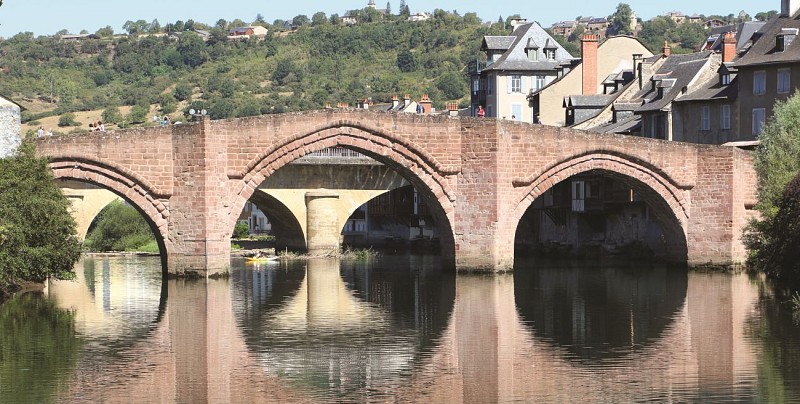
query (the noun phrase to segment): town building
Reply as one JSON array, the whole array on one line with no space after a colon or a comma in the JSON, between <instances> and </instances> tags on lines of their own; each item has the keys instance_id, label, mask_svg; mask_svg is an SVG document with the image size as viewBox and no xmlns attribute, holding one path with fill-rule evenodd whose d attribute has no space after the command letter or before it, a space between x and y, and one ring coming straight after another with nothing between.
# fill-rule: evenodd
<instances>
[{"instance_id":1,"label":"town building","mask_svg":"<svg viewBox=\"0 0 800 404\"><path fill-rule=\"evenodd\" d=\"M787 99L800 85L800 41L796 41L800 28L800 0L783 0L780 15L770 21L754 36L752 47L734 64L737 70L740 130L743 139L756 140L770 116L772 116L776 102Z\"/></svg>"},{"instance_id":2,"label":"town building","mask_svg":"<svg viewBox=\"0 0 800 404\"><path fill-rule=\"evenodd\" d=\"M268 30L264 27L256 25L249 25L251 26L240 27L236 27L229 30L228 39L236 40L241 39L248 39L252 37L260 38L264 38L268 34Z\"/></svg>"},{"instance_id":3,"label":"town building","mask_svg":"<svg viewBox=\"0 0 800 404\"><path fill-rule=\"evenodd\" d=\"M571 55L537 23L529 23L522 20L512 22L513 32L508 36L485 36L480 49L486 53L486 60L473 62L468 66L471 79L471 101L472 115L477 117L477 111L480 105L485 109L485 116L528 122L534 122L534 116L527 99L528 94L545 87L571 68L576 59Z\"/></svg>"},{"instance_id":4,"label":"town building","mask_svg":"<svg viewBox=\"0 0 800 404\"><path fill-rule=\"evenodd\" d=\"M633 78L634 55L641 57L652 57L652 52L637 39L629 36L610 37L601 43L598 34L585 34L582 39L582 59L574 68L550 84L534 92L528 97L536 122L553 126L567 126L584 121L579 116L589 107L593 110L606 105L610 102L612 95ZM568 115L568 111L576 111L572 115Z\"/></svg>"}]
</instances>

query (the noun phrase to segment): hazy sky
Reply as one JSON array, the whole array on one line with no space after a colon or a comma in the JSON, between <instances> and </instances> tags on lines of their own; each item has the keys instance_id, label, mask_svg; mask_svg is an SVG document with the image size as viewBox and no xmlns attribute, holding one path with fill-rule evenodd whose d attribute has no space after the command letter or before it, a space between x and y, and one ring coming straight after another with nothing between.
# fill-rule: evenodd
<instances>
[{"instance_id":1,"label":"hazy sky","mask_svg":"<svg viewBox=\"0 0 800 404\"><path fill-rule=\"evenodd\" d=\"M309 17L319 10L329 15L335 13L342 15L346 10L366 7L367 0L349 0L331 1L309 0L276 1L268 0L232 0L226 1L184 0L4 0L0 12L0 36L7 38L21 32L31 31L36 35L49 35L63 29L75 34L84 29L92 33L108 24L117 32L123 32L122 25L128 20L157 20L162 24L188 19L213 25L220 17L229 21L238 18L246 22L252 21L260 12L269 23L277 19L289 19L302 13ZM449 11L456 10L462 15L467 12L476 12L481 19L495 21L498 17L519 14L531 21L537 21L545 27L557 21L573 19L578 16L607 16L613 12L620 0L571 0L567 1L517 0L406 0L412 12L431 11L437 8ZM629 0L624 2L630 4L639 17L646 19L674 10L689 14L738 14L742 9L754 16L756 12L780 9L780 0L672 0L667 2L647 0ZM399 7L400 0L390 0L390 5L395 13ZM386 0L375 0L379 8L386 7ZM560 2L565 6L551 5Z\"/></svg>"}]
</instances>

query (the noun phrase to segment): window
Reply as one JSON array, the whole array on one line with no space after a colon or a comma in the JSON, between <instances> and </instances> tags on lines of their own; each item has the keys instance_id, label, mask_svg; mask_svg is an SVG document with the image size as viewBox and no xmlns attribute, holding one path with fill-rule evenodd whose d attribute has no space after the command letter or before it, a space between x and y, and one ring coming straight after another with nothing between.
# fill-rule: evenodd
<instances>
[{"instance_id":1,"label":"window","mask_svg":"<svg viewBox=\"0 0 800 404\"><path fill-rule=\"evenodd\" d=\"M495 117L492 105L487 105L486 110L486 117Z\"/></svg>"},{"instance_id":2,"label":"window","mask_svg":"<svg viewBox=\"0 0 800 404\"><path fill-rule=\"evenodd\" d=\"M473 93L476 94L480 91L480 80L478 79L474 79L473 82Z\"/></svg>"},{"instance_id":3,"label":"window","mask_svg":"<svg viewBox=\"0 0 800 404\"><path fill-rule=\"evenodd\" d=\"M556 50L554 49L546 49L545 52L546 58L549 60L555 60L556 56Z\"/></svg>"},{"instance_id":4,"label":"window","mask_svg":"<svg viewBox=\"0 0 800 404\"><path fill-rule=\"evenodd\" d=\"M545 76L541 75L535 77L536 87L537 90L542 89L545 85Z\"/></svg>"},{"instance_id":5,"label":"window","mask_svg":"<svg viewBox=\"0 0 800 404\"><path fill-rule=\"evenodd\" d=\"M709 131L710 129L710 107L706 105L705 105L701 107L701 130L705 131Z\"/></svg>"},{"instance_id":6,"label":"window","mask_svg":"<svg viewBox=\"0 0 800 404\"><path fill-rule=\"evenodd\" d=\"M752 136L759 136L762 132L765 121L765 108L756 108L752 110Z\"/></svg>"},{"instance_id":7,"label":"window","mask_svg":"<svg viewBox=\"0 0 800 404\"><path fill-rule=\"evenodd\" d=\"M790 90L790 69L786 68L787 69L779 69L777 72L777 93L788 93Z\"/></svg>"},{"instance_id":8,"label":"window","mask_svg":"<svg viewBox=\"0 0 800 404\"><path fill-rule=\"evenodd\" d=\"M527 51L529 61L538 61L538 50L536 49L528 49Z\"/></svg>"},{"instance_id":9,"label":"window","mask_svg":"<svg viewBox=\"0 0 800 404\"><path fill-rule=\"evenodd\" d=\"M522 91L522 82L521 75L512 75L510 79L510 92L515 93L521 93Z\"/></svg>"},{"instance_id":10,"label":"window","mask_svg":"<svg viewBox=\"0 0 800 404\"><path fill-rule=\"evenodd\" d=\"M585 192L584 181L572 181L572 212L585 212Z\"/></svg>"},{"instance_id":11,"label":"window","mask_svg":"<svg viewBox=\"0 0 800 404\"><path fill-rule=\"evenodd\" d=\"M494 77L489 77L487 80L487 93L490 95L494 94L493 93L494 81Z\"/></svg>"},{"instance_id":12,"label":"window","mask_svg":"<svg viewBox=\"0 0 800 404\"><path fill-rule=\"evenodd\" d=\"M726 104L721 106L721 112L720 110L721 117L720 129L726 130L731 129L731 124L730 105Z\"/></svg>"},{"instance_id":13,"label":"window","mask_svg":"<svg viewBox=\"0 0 800 404\"><path fill-rule=\"evenodd\" d=\"M722 74L721 77L721 85L729 85L731 80L730 74Z\"/></svg>"},{"instance_id":14,"label":"window","mask_svg":"<svg viewBox=\"0 0 800 404\"><path fill-rule=\"evenodd\" d=\"M766 93L766 71L755 71L753 77L753 95L762 95Z\"/></svg>"}]
</instances>

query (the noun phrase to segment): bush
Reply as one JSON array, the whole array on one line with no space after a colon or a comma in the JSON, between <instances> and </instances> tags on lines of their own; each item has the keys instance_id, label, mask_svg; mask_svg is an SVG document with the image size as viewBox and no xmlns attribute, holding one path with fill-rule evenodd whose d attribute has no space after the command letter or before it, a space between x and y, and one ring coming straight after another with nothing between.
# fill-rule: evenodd
<instances>
[{"instance_id":1,"label":"bush","mask_svg":"<svg viewBox=\"0 0 800 404\"><path fill-rule=\"evenodd\" d=\"M74 114L70 112L68 112L63 114L59 117L58 124L59 127L77 126L81 126L81 123L76 121L76 118Z\"/></svg>"},{"instance_id":2,"label":"bush","mask_svg":"<svg viewBox=\"0 0 800 404\"><path fill-rule=\"evenodd\" d=\"M249 237L249 226L245 223L237 223L234 229L233 236L233 238L238 239L245 238Z\"/></svg>"},{"instance_id":3,"label":"bush","mask_svg":"<svg viewBox=\"0 0 800 404\"><path fill-rule=\"evenodd\" d=\"M104 110L102 114L102 121L106 123L111 123L116 124L122 122L123 118L119 108L115 107L109 107Z\"/></svg>"}]
</instances>

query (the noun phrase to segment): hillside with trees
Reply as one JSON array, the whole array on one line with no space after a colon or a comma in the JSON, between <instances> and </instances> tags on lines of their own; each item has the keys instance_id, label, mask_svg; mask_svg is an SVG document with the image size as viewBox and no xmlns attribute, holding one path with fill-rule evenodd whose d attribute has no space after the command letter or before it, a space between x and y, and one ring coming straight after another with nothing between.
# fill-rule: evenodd
<instances>
[{"instance_id":1,"label":"hillside with trees","mask_svg":"<svg viewBox=\"0 0 800 404\"><path fill-rule=\"evenodd\" d=\"M508 35L506 23L484 24L474 13L460 14L437 9L428 21L410 22L402 15L382 14L371 8L351 13L360 22L350 26L341 24L341 16L316 13L311 17L297 16L291 22L279 20L270 25L257 15L255 23L266 26L270 32L264 39L229 40L228 29L249 25L239 20L219 20L213 27L191 21L168 23L138 21L125 23L126 35L115 35L110 26L99 30L93 36L77 41L65 41L63 35L34 37L31 33L21 33L0 42L0 92L19 101L28 109L23 115L29 136L40 120L58 117L57 134L85 130L89 122L81 122L82 111L93 111L108 125L126 126L151 124L149 116L171 114L176 121L190 108L205 109L216 119L322 108L327 104L354 103L356 99L371 98L375 102L389 102L392 96L409 94L415 99L427 93L439 109L449 102L468 103L467 79L463 68L480 53L479 49L483 35ZM209 34L207 42L192 30L205 29Z\"/></svg>"}]
</instances>

